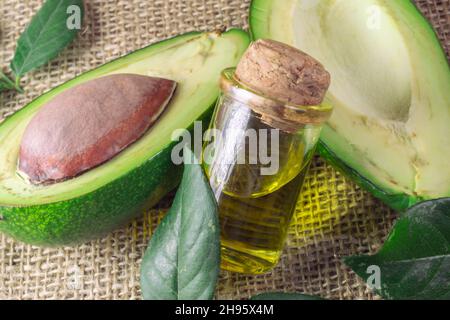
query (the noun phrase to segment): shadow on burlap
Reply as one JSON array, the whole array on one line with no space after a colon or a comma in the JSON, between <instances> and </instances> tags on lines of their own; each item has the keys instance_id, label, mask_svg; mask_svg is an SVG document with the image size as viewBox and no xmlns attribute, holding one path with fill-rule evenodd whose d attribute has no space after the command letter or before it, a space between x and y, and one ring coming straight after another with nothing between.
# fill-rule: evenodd
<instances>
[{"instance_id":1,"label":"shadow on burlap","mask_svg":"<svg viewBox=\"0 0 450 320\"><path fill-rule=\"evenodd\" d=\"M396 217L394 212L324 163L320 158L316 158L306 181L299 203L299 209L290 228L288 243L279 266L269 273L261 276L247 276L222 272L217 292L217 298L232 299L247 298L256 293L271 291L295 291L338 299L375 299L370 290L338 259L342 256L374 252L381 246ZM182 33L195 30L205 31L223 27L247 27L248 1L232 0L160 0L156 1L124 0L89 0L87 4L85 28L76 41L55 60L31 73L23 79L26 94L4 93L0 95L0 118L7 116L47 90L101 64L156 41ZM0 298L49 299L141 299L139 284L139 265L150 236L172 199L169 195L159 206L128 226L104 238L71 248L49 249L35 247L19 243L5 236L0 235ZM38 10L43 1L33 0L26 1L4 0L0 2L0 66L5 67L13 55L17 38L34 12ZM437 30L448 54L450 41L450 1L418 1L419 6Z\"/></svg>"}]
</instances>

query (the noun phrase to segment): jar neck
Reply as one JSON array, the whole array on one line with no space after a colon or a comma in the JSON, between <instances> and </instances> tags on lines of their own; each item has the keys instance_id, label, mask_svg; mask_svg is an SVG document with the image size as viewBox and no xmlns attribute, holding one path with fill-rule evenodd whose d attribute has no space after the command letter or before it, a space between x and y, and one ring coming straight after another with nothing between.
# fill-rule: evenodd
<instances>
[{"instance_id":1,"label":"jar neck","mask_svg":"<svg viewBox=\"0 0 450 320\"><path fill-rule=\"evenodd\" d=\"M294 132L309 125L316 126L320 126L330 118L332 111L332 106L325 101L321 104L316 106L307 106L293 105L281 102L275 98L266 96L249 88L235 78L235 68L224 69L221 75L220 86L223 94L230 96L234 99L239 101L247 106L260 116L261 120L273 127L289 132Z\"/></svg>"}]
</instances>

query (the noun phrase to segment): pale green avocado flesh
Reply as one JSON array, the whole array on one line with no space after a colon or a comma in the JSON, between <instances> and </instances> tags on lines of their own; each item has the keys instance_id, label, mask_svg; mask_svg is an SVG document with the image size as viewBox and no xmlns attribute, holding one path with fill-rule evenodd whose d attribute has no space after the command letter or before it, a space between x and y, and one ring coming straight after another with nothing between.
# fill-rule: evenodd
<instances>
[{"instance_id":1,"label":"pale green avocado flesh","mask_svg":"<svg viewBox=\"0 0 450 320\"><path fill-rule=\"evenodd\" d=\"M190 128L195 120L207 118L219 93L218 82L221 70L235 66L249 43L248 35L241 30L233 29L225 33L190 33L160 42L132 53L84 74L48 92L32 102L0 125L0 230L26 242L44 245L57 245L82 242L99 236L130 220L141 208L153 204L178 183L180 170L171 163L170 152L173 145L172 134L177 129ZM28 123L41 106L61 92L77 84L99 77L116 73L130 73L174 79L178 84L176 92L163 114L144 136L111 160L73 179L47 186L34 186L17 175L17 161L21 138Z\"/></svg>"},{"instance_id":2,"label":"pale green avocado flesh","mask_svg":"<svg viewBox=\"0 0 450 320\"><path fill-rule=\"evenodd\" d=\"M450 71L445 55L433 30L414 5L408 0L252 0L250 20L252 34L256 38L269 38L291 44L320 60L331 74L332 80L327 98L334 106L334 113L322 133L320 151L329 160L395 209L404 209L421 200L450 196Z\"/></svg>"}]
</instances>

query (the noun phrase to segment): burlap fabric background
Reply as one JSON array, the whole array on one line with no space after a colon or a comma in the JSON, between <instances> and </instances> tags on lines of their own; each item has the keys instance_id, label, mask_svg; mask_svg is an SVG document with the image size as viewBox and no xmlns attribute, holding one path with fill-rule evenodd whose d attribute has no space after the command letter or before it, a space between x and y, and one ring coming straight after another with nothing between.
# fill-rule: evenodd
<instances>
[{"instance_id":1,"label":"burlap fabric background","mask_svg":"<svg viewBox=\"0 0 450 320\"><path fill-rule=\"evenodd\" d=\"M306 180L304 190L299 200L299 209L292 224L286 249L279 266L270 273L259 276L247 276L222 272L217 292L217 298L232 299L247 298L256 293L271 291L297 291L334 299L375 298L361 281L338 260L340 256L374 252L381 246L396 217L395 213L317 158ZM247 20L249 0L88 0L85 27L77 40L55 60L24 78L25 94L5 93L0 95L0 118L10 114L47 90L81 73L129 52L161 39L194 30L210 30L224 26L247 27ZM25 245L0 234L0 298L17 299L140 299L139 272L140 260L152 233L171 200L170 195L159 206L128 226L102 239L71 248L46 249ZM41 6L43 0L0 0L0 67L6 67L14 52L16 40L34 12ZM436 28L448 54L450 43L450 0L417 1L417 3Z\"/></svg>"}]
</instances>

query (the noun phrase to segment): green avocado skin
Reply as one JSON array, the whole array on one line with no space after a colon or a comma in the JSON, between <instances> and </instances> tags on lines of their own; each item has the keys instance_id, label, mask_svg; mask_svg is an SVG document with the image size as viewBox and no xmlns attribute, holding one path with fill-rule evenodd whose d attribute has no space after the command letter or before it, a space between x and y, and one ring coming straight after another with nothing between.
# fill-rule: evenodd
<instances>
[{"instance_id":1,"label":"green avocado skin","mask_svg":"<svg viewBox=\"0 0 450 320\"><path fill-rule=\"evenodd\" d=\"M24 242L40 246L52 247L77 244L97 238L122 226L154 205L169 192L178 186L183 172L182 166L173 164L171 157L172 148L178 142L173 142L138 167L134 169L99 189L80 197L64 201L27 207L14 207L0 206L0 231ZM199 120L203 122L203 127L206 127L212 114L212 105Z\"/></svg>"},{"instance_id":2,"label":"green avocado skin","mask_svg":"<svg viewBox=\"0 0 450 320\"><path fill-rule=\"evenodd\" d=\"M0 231L24 242L45 246L53 246L68 245L85 241L104 234L124 224L142 212L142 210L154 204L167 192L176 187L180 177L181 172L180 168L173 165L170 158L171 148L167 147L154 157L148 160L139 167L95 191L73 199L49 204L26 207L0 207L0 213L2 217L0 224Z\"/></svg>"},{"instance_id":3,"label":"green avocado skin","mask_svg":"<svg viewBox=\"0 0 450 320\"><path fill-rule=\"evenodd\" d=\"M171 159L172 148L178 142L172 142L153 157L149 159L141 165L101 188L77 198L53 203L26 207L14 207L0 206L0 231L24 242L39 246L52 247L77 244L100 237L124 225L134 218L142 215L143 211L152 207L169 192L178 186L183 172L182 166L174 165ZM212 105L199 120L203 122L203 127L207 127L212 114Z\"/></svg>"},{"instance_id":4,"label":"green avocado skin","mask_svg":"<svg viewBox=\"0 0 450 320\"><path fill-rule=\"evenodd\" d=\"M403 211L423 200L421 197L416 197L405 194L393 194L383 190L364 177L358 172L341 161L338 156L331 151L323 141L319 141L317 151L321 157L325 159L330 165L352 180L358 185L369 192L374 196L382 201L394 210Z\"/></svg>"},{"instance_id":5,"label":"green avocado skin","mask_svg":"<svg viewBox=\"0 0 450 320\"><path fill-rule=\"evenodd\" d=\"M100 188L76 198L47 204L28 206L0 206L0 231L18 240L34 245L48 247L56 247L68 245L74 245L98 238L128 223L137 216L142 215L143 211L153 206L169 192L178 186L182 176L183 167L174 165L171 159L172 148L179 142L170 143L161 149L158 153L141 164ZM197 120L203 122L203 128L207 128L212 114L214 103ZM231 29L229 32L240 34L243 42L248 44L249 40L247 33L239 29ZM162 45L177 38L176 37L149 46ZM193 32L178 37L182 37L200 33ZM186 129L193 130L193 125ZM122 59L122 57L109 63Z\"/></svg>"}]
</instances>

